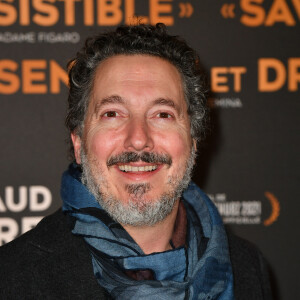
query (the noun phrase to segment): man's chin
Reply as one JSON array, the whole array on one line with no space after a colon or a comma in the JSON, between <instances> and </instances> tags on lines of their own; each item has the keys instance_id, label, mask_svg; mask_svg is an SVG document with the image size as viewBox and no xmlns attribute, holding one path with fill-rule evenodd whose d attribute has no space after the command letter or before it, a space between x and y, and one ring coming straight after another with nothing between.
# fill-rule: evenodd
<instances>
[{"instance_id":1,"label":"man's chin","mask_svg":"<svg viewBox=\"0 0 300 300\"><path fill-rule=\"evenodd\" d=\"M107 184L106 189L95 183L92 176L87 176L85 181L90 191L92 192L102 208L109 214L111 218L122 225L137 226L152 226L164 220L172 211L177 199L180 197L181 192L176 189L170 189L167 191L157 190L149 184L131 184L125 187L121 193L113 193Z\"/></svg>"},{"instance_id":2,"label":"man's chin","mask_svg":"<svg viewBox=\"0 0 300 300\"><path fill-rule=\"evenodd\" d=\"M151 194L153 189L150 184L151 183L145 182L147 183L142 183L126 184L125 186L125 190L128 195L130 199L135 199L138 201L140 198L141 200L145 197L151 192Z\"/></svg>"},{"instance_id":3,"label":"man's chin","mask_svg":"<svg viewBox=\"0 0 300 300\"><path fill-rule=\"evenodd\" d=\"M103 209L117 222L123 225L138 226L152 226L159 222L163 220L170 214L173 209L176 199L171 195L167 193L162 195L158 198L154 198L152 192L151 195L145 192L142 196L138 195L127 194L116 196L100 193L97 198L96 198Z\"/></svg>"}]
</instances>

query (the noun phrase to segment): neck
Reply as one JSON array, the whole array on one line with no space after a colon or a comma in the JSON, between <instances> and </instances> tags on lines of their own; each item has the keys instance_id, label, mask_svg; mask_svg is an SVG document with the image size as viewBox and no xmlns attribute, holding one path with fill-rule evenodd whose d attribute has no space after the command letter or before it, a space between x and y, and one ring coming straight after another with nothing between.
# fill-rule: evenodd
<instances>
[{"instance_id":1,"label":"neck","mask_svg":"<svg viewBox=\"0 0 300 300\"><path fill-rule=\"evenodd\" d=\"M156 252L161 252L166 251L172 249L170 242L174 229L174 227L178 210L179 198L176 202L172 211L164 220L152 226L142 226L138 227L127 225L122 225L124 228L135 241L143 251L146 254L150 254Z\"/></svg>"}]
</instances>

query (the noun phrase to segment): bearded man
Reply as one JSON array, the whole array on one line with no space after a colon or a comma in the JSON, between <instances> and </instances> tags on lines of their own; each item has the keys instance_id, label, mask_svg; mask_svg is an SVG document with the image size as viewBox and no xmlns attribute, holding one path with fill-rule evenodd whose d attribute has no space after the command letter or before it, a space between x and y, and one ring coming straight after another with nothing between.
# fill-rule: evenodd
<instances>
[{"instance_id":1,"label":"bearded man","mask_svg":"<svg viewBox=\"0 0 300 300\"><path fill-rule=\"evenodd\" d=\"M85 46L69 64L69 105L66 124L70 132L74 161L63 175L61 192L63 203L62 209L42 221L37 227L1 249L1 298L58 299L260 299L271 299L264 262L260 253L245 241L226 233L216 208L208 198L191 180L191 174L195 159L197 144L203 134L206 111L204 94L198 56L182 39L167 34L164 24L154 26L142 25L120 27L115 31L99 35L87 40Z\"/></svg>"}]
</instances>

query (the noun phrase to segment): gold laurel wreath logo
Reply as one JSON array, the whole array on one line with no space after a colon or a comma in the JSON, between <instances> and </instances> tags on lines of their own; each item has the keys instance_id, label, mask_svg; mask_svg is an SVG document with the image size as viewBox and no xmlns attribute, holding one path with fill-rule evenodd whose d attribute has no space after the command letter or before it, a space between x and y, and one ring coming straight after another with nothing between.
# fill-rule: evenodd
<instances>
[{"instance_id":1,"label":"gold laurel wreath logo","mask_svg":"<svg viewBox=\"0 0 300 300\"><path fill-rule=\"evenodd\" d=\"M280 204L277 198L271 193L267 191L264 194L265 196L269 201L271 205L272 209L270 216L265 220L264 219L264 224L265 226L269 226L275 222L278 218L280 214Z\"/></svg>"}]
</instances>

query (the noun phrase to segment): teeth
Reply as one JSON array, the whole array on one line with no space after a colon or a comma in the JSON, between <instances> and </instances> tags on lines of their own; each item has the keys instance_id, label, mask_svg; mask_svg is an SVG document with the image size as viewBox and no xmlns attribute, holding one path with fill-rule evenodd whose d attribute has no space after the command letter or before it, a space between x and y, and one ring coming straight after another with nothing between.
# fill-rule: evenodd
<instances>
[{"instance_id":1,"label":"teeth","mask_svg":"<svg viewBox=\"0 0 300 300\"><path fill-rule=\"evenodd\" d=\"M148 166L139 166L141 167L136 166L124 165L119 165L119 169L122 171L127 172L139 172L152 171L156 169L157 169L157 167L156 165Z\"/></svg>"}]
</instances>

